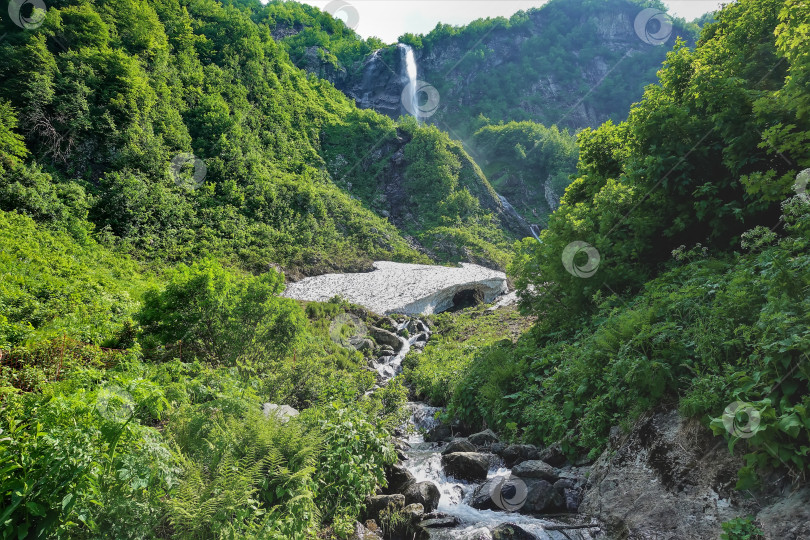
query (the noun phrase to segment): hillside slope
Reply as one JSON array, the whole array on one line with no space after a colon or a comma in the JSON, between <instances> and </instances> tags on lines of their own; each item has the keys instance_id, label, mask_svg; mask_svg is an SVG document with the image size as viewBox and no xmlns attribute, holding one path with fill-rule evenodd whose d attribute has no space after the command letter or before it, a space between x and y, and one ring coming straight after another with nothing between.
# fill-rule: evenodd
<instances>
[{"instance_id":1,"label":"hillside slope","mask_svg":"<svg viewBox=\"0 0 810 540\"><path fill-rule=\"evenodd\" d=\"M503 267L508 261L507 249L513 236L502 228L503 209L480 172L459 181L453 167L438 172L444 190L408 193L415 203L406 237L395 226L372 211L381 209L354 194L348 185L370 181L363 160L387 137L401 137L406 150L412 138L430 137L431 145L408 153L404 166L417 168L450 150L462 163L470 159L445 136L418 126L401 126L372 112L360 113L352 102L331 86L296 69L262 20L260 2L201 2L117 0L103 3L65 2L49 9L41 26L24 30L4 20L7 36L0 45L4 128L24 136L24 147L0 174L0 209L21 211L40 219L51 219L34 193L48 193L55 208L63 205L91 221L97 234L106 235L140 257L176 261L211 253L230 258L254 272L276 263L294 273L315 273L335 269L362 269L374 258L405 261L468 260ZM477 241L451 256L433 239L438 227L484 228L487 241ZM349 164L335 179L326 159L342 156ZM387 163L400 148L391 148L389 153L374 153L375 165ZM329 139L328 156L323 140L338 130L343 136ZM465 244L464 234L456 234L455 241Z\"/></svg>"},{"instance_id":2,"label":"hillside slope","mask_svg":"<svg viewBox=\"0 0 810 540\"><path fill-rule=\"evenodd\" d=\"M645 85L653 83L668 50L680 39L694 46L699 26L663 14L666 9L662 4L629 0L554 0L543 6L505 18L478 20L460 28L441 24L425 36L407 34L399 40L413 47L418 79L437 89L422 120L435 125L460 142L525 221L543 228L575 170L576 153L565 135L548 136L546 126L567 128L572 132L608 121L623 121L631 104L641 98ZM364 40L328 14L281 0L269 3L266 12L273 32L298 66L332 83L363 108L370 108L394 118L410 114L401 101L407 83L404 49L396 45L382 46L377 39ZM521 122L519 127L497 128L511 122Z\"/></svg>"},{"instance_id":3,"label":"hillside slope","mask_svg":"<svg viewBox=\"0 0 810 540\"><path fill-rule=\"evenodd\" d=\"M463 139L480 125L479 114L490 122L529 121L577 129L623 119L631 103L639 99L645 85L652 83L665 55L679 37L694 45L699 29L697 25L664 15L651 19L643 11L647 6L664 13L664 4L630 0L554 0L539 8L519 12L509 18L482 19L461 27L440 24L427 35L405 34L399 41L413 46L418 68L418 78L437 88L442 101L434 115L426 120ZM274 16L275 32L298 66L329 80L362 106L372 108L395 118L406 113L399 98L405 84L402 52L394 44L375 51L378 41L361 39L341 26L340 32L328 28L330 16L311 14L308 27L297 27L280 14L290 3L276 1L269 5L280 13ZM322 32L311 31L315 25Z\"/></svg>"}]
</instances>

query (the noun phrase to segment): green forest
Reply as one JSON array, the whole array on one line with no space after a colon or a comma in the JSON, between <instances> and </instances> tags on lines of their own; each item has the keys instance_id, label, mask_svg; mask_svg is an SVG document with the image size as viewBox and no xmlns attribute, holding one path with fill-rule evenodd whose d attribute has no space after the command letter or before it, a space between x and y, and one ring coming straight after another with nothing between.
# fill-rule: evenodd
<instances>
[{"instance_id":1,"label":"green forest","mask_svg":"<svg viewBox=\"0 0 810 540\"><path fill-rule=\"evenodd\" d=\"M457 114L474 152L437 126L363 110L326 80L298 68L296 54L315 44L331 51L325 61L350 67L384 43L361 38L337 19L295 2L244 0L54 0L23 15L38 23L24 29L1 13L0 96L0 528L3 539L46 538L350 538L399 456L396 438L415 399L443 408L438 421L494 430L502 441L546 447L557 444L570 462L598 459L616 425L626 431L646 412L668 407L699 423L745 462L734 480L737 491L757 490L770 470L783 470L804 486L810 464L810 105L810 9L806 0L737 0L697 24L676 19L678 30L692 35L660 49L660 65L628 64L626 69L657 72L634 104L624 71L587 99L603 111L619 111L612 121L576 132L552 124L560 111L548 110L548 127L518 114L520 96L489 97ZM377 325L381 316L336 296L328 302L302 302L280 296L290 280L327 273L367 271L375 260L443 265L469 261L504 271L519 293L519 309L474 308L424 317L434 331L423 352L406 355L402 374L380 387L366 351L344 347L329 334L332 321L343 313ZM402 38L427 51L454 37L472 43L492 26L520 29L530 15L519 14ZM552 0L561 22L520 50L559 49L560 70L569 59L557 36L582 0ZM735 400L753 404L762 418L749 438L736 437L724 427L724 408ZM537 240L510 229L499 210L498 192L543 226ZM390 220L381 179L397 174L406 217ZM749 526L723 524L730 540L757 539ZM537 187L538 177L563 195L555 211ZM504 74L502 90L518 85L509 78L536 76L534 66ZM266 403L294 407L295 417L264 413ZM583 53L596 54L596 33L582 41ZM278 37L279 28L299 29L293 36Z\"/></svg>"}]
</instances>

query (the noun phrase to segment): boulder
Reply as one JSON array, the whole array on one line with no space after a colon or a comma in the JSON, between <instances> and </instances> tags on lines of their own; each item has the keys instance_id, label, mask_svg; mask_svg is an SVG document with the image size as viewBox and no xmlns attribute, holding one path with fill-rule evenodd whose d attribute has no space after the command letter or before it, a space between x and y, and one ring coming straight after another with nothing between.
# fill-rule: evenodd
<instances>
[{"instance_id":1,"label":"boulder","mask_svg":"<svg viewBox=\"0 0 810 540\"><path fill-rule=\"evenodd\" d=\"M395 320L388 316L383 316L376 321L375 326L382 329L386 330L390 332L395 332L398 326L398 324Z\"/></svg>"},{"instance_id":2,"label":"boulder","mask_svg":"<svg viewBox=\"0 0 810 540\"><path fill-rule=\"evenodd\" d=\"M409 504L402 509L401 513L406 519L407 523L418 523L421 519L425 513L423 505L418 503L412 503L414 504Z\"/></svg>"},{"instance_id":3,"label":"boulder","mask_svg":"<svg viewBox=\"0 0 810 540\"><path fill-rule=\"evenodd\" d=\"M501 510L492 498L492 493L495 488L494 483L500 479L492 478L487 480L482 484L480 485L474 490L473 495L469 503L471 507L480 510Z\"/></svg>"},{"instance_id":4,"label":"boulder","mask_svg":"<svg viewBox=\"0 0 810 540\"><path fill-rule=\"evenodd\" d=\"M375 495L368 498L366 502L366 506L364 514L365 519L373 519L378 520L380 513L390 507L395 511L399 511L403 509L405 505L405 497L401 494L392 494L390 495Z\"/></svg>"},{"instance_id":5,"label":"boulder","mask_svg":"<svg viewBox=\"0 0 810 540\"><path fill-rule=\"evenodd\" d=\"M483 431L469 436L467 440L473 444L480 447L487 447L494 443L497 443L499 440L496 434L490 429L487 429Z\"/></svg>"},{"instance_id":6,"label":"boulder","mask_svg":"<svg viewBox=\"0 0 810 540\"><path fill-rule=\"evenodd\" d=\"M292 418L299 415L299 411L287 405L280 405L269 403L265 403L263 406L263 411L266 418L275 417L283 423L287 422Z\"/></svg>"},{"instance_id":7,"label":"boulder","mask_svg":"<svg viewBox=\"0 0 810 540\"><path fill-rule=\"evenodd\" d=\"M559 443L555 443L550 446L540 451L539 459L555 467L561 467L566 463L567 459L563 452Z\"/></svg>"},{"instance_id":8,"label":"boulder","mask_svg":"<svg viewBox=\"0 0 810 540\"><path fill-rule=\"evenodd\" d=\"M565 502L563 493L556 490L552 484L544 480L536 479L523 479L513 476L504 482L502 477L491 478L476 488L470 501L470 506L479 510L514 511L525 514L535 514L552 512L565 508ZM500 493L495 493L498 488L497 482L502 482L500 486Z\"/></svg>"},{"instance_id":9,"label":"boulder","mask_svg":"<svg viewBox=\"0 0 810 540\"><path fill-rule=\"evenodd\" d=\"M415 483L415 477L402 465L398 463L391 466L386 469L386 477L388 485L384 491L387 494L404 493L408 487Z\"/></svg>"},{"instance_id":10,"label":"boulder","mask_svg":"<svg viewBox=\"0 0 810 540\"><path fill-rule=\"evenodd\" d=\"M506 477L502 476L497 476L489 479L475 489L469 503L471 507L481 510L489 510L513 512L520 511L526 503L528 496L528 488L526 482L515 476Z\"/></svg>"},{"instance_id":11,"label":"boulder","mask_svg":"<svg viewBox=\"0 0 810 540\"><path fill-rule=\"evenodd\" d=\"M348 537L349 540L382 540L382 536L376 532L371 530L361 523L357 522L354 530Z\"/></svg>"},{"instance_id":12,"label":"boulder","mask_svg":"<svg viewBox=\"0 0 810 540\"><path fill-rule=\"evenodd\" d=\"M459 439L455 439L449 443L445 449L441 452L443 456L444 455L452 453L463 452L477 452L477 447L471 443L466 439L461 438Z\"/></svg>"},{"instance_id":13,"label":"boulder","mask_svg":"<svg viewBox=\"0 0 810 540\"><path fill-rule=\"evenodd\" d=\"M440 424L429 429L425 436L425 441L430 442L440 442L448 440L452 438L452 431L451 427L445 424Z\"/></svg>"},{"instance_id":14,"label":"boulder","mask_svg":"<svg viewBox=\"0 0 810 540\"><path fill-rule=\"evenodd\" d=\"M525 461L532 460L538 460L540 455L538 449L533 445L518 445L517 444L507 446L500 454L504 461L506 467L511 468Z\"/></svg>"},{"instance_id":15,"label":"boulder","mask_svg":"<svg viewBox=\"0 0 810 540\"><path fill-rule=\"evenodd\" d=\"M555 490L564 502L564 509L569 512L577 512L581 501L582 494L582 490L578 487L576 482L570 479L560 479L555 482L553 486Z\"/></svg>"},{"instance_id":16,"label":"boulder","mask_svg":"<svg viewBox=\"0 0 810 540\"><path fill-rule=\"evenodd\" d=\"M525 514L534 514L554 512L564 508L565 504L562 495L555 490L552 484L545 480L529 478L523 480L526 486L527 495L525 504L518 511Z\"/></svg>"},{"instance_id":17,"label":"boulder","mask_svg":"<svg viewBox=\"0 0 810 540\"><path fill-rule=\"evenodd\" d=\"M399 337L395 334L386 330L372 326L368 328L370 334L378 344L391 347L395 352L402 348L402 343Z\"/></svg>"},{"instance_id":18,"label":"boulder","mask_svg":"<svg viewBox=\"0 0 810 540\"><path fill-rule=\"evenodd\" d=\"M381 518L383 522L387 522L383 528L386 531L384 537L388 540L427 540L428 534L422 529L418 525L422 520L425 513L422 504L415 503L405 506L399 513L399 519L395 520L390 520L390 516L385 516Z\"/></svg>"},{"instance_id":19,"label":"boulder","mask_svg":"<svg viewBox=\"0 0 810 540\"><path fill-rule=\"evenodd\" d=\"M512 474L524 479L531 478L541 479L554 483L560 478L559 472L553 467L541 460L529 460L520 463L512 469Z\"/></svg>"},{"instance_id":20,"label":"boulder","mask_svg":"<svg viewBox=\"0 0 810 540\"><path fill-rule=\"evenodd\" d=\"M535 540L536 538L534 535L526 531L517 525L509 523L499 525L492 530L492 540Z\"/></svg>"},{"instance_id":21,"label":"boulder","mask_svg":"<svg viewBox=\"0 0 810 540\"><path fill-rule=\"evenodd\" d=\"M374 342L372 340L368 339L363 339L359 341L358 340L356 347L358 351L361 351L372 350L374 346Z\"/></svg>"},{"instance_id":22,"label":"boulder","mask_svg":"<svg viewBox=\"0 0 810 540\"><path fill-rule=\"evenodd\" d=\"M475 482L481 482L486 479L489 467L489 457L484 454L472 452L456 452L458 453L447 454L442 456L441 461L446 474L460 480L465 480Z\"/></svg>"},{"instance_id":23,"label":"boulder","mask_svg":"<svg viewBox=\"0 0 810 540\"><path fill-rule=\"evenodd\" d=\"M426 513L433 512L438 506L441 494L438 487L432 482L425 481L408 485L404 492L405 500L406 505L417 503L422 505Z\"/></svg>"}]
</instances>

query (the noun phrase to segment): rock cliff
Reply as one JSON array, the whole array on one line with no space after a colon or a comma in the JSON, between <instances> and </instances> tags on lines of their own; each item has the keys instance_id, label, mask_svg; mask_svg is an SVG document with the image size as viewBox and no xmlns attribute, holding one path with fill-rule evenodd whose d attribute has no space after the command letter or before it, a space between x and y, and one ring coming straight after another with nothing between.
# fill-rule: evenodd
<instances>
[{"instance_id":1,"label":"rock cliff","mask_svg":"<svg viewBox=\"0 0 810 540\"><path fill-rule=\"evenodd\" d=\"M640 7L626 0L611 0L597 5L576 0L556 0L541 8L518 14L508 21L502 19L473 23L467 29L435 30L430 34L412 39L419 70L418 78L436 87L442 99L437 114L426 120L464 138L469 121L482 114L493 121L532 120L548 125L555 124L576 129L600 124L609 119L622 119L632 103L640 98L645 85L655 82L655 73L678 37L694 44L698 28L681 20L664 19L671 28L653 28L665 33L665 39L653 42L637 31ZM395 118L401 115L400 97L407 80L403 75L402 60L395 44L368 55L359 65L326 70L315 54L299 63L300 67L326 78L364 108L371 108Z\"/></svg>"},{"instance_id":2,"label":"rock cliff","mask_svg":"<svg viewBox=\"0 0 810 540\"><path fill-rule=\"evenodd\" d=\"M595 517L607 525L608 537L638 540L698 540L720 537L722 523L738 517L753 516L768 540L797 540L810 538L810 490L791 484L789 476L775 470L763 481L761 490L741 492L736 490L737 472L744 462L740 455L729 454L725 440L715 436L697 421L684 419L675 411L652 412L640 419L629 433L623 435L617 427L611 434L611 446L592 467L589 479L591 487L585 494L580 511ZM737 448L739 454L743 453L741 443Z\"/></svg>"}]
</instances>

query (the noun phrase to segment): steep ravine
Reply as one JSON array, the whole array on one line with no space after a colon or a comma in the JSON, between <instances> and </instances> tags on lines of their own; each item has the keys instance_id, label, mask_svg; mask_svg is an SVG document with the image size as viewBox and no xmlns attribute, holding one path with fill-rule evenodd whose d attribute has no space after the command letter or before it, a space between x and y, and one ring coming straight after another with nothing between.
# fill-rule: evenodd
<instances>
[{"instance_id":1,"label":"steep ravine","mask_svg":"<svg viewBox=\"0 0 810 540\"><path fill-rule=\"evenodd\" d=\"M435 419L442 409L420 402L410 402L410 420L398 433L396 444L400 459L387 473L389 486L368 500L368 510L355 538L408 540L421 539L461 540L550 539L715 540L721 535L723 522L751 516L765 533L765 540L802 540L810 538L810 489L799 489L784 472L772 471L758 491L735 490L737 472L744 463L743 457L730 454L725 444L697 421L683 418L676 411L660 408L643 415L627 433L616 427L611 431L610 444L596 462L580 461L574 467L554 444L547 448L502 443L490 429L473 434L466 425L441 423ZM371 333L383 347L368 367L378 372L378 387L383 386L400 372L403 359L409 354L421 354L434 332L425 319L394 314L378 323L394 330L390 332L373 327ZM386 509L399 511L402 520L391 525Z\"/></svg>"},{"instance_id":2,"label":"steep ravine","mask_svg":"<svg viewBox=\"0 0 810 540\"><path fill-rule=\"evenodd\" d=\"M576 513L588 468L555 468L540 460L542 455L560 465L560 456L552 451L541 452L530 445L507 445L499 442L497 436L488 430L461 438L452 428L440 424L435 418L440 409L412 401L408 406L411 412L409 422L399 433L397 446L401 460L388 471L389 486L369 499L365 524L358 524L354 538L365 540L383 537L387 539L443 539L486 540L522 539L589 540L599 537L600 526L597 521ZM385 353L369 364L377 372L379 386L384 385L400 372L402 359L412 350L419 354L433 333L425 322L417 318L399 316L384 319L382 323L397 330L377 337L385 339ZM391 347L393 335L399 342L398 347ZM392 520L391 510L401 518ZM372 335L380 331L374 327Z\"/></svg>"}]
</instances>

